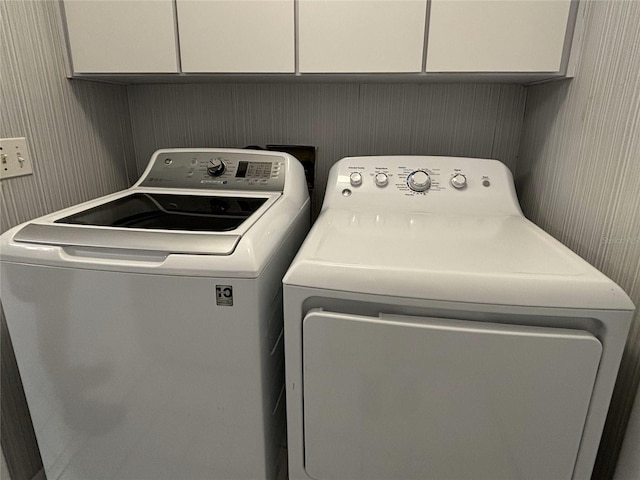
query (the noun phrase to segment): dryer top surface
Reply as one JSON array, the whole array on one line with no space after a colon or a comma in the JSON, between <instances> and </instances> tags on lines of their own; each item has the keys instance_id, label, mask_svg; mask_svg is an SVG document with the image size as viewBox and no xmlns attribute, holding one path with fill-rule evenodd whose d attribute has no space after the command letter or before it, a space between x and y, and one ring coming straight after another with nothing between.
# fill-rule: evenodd
<instances>
[{"instance_id":1,"label":"dryer top surface","mask_svg":"<svg viewBox=\"0 0 640 480\"><path fill-rule=\"evenodd\" d=\"M633 310L633 305L625 293L611 280L523 216L520 210L509 170L498 161L462 158L397 156L393 157L355 157L342 160L332 167L322 212L285 277L285 284L364 293L458 302L547 307ZM421 193L411 189L411 173L422 172L414 183L431 179L431 187ZM467 183L460 188L454 185L454 176L465 174Z\"/></svg>"}]
</instances>

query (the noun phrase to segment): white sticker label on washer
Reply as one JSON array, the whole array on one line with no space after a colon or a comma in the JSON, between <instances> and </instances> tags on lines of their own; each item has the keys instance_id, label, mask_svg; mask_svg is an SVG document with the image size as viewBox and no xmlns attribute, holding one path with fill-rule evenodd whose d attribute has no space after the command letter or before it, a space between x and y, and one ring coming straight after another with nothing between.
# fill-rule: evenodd
<instances>
[{"instance_id":1,"label":"white sticker label on washer","mask_svg":"<svg viewBox=\"0 0 640 480\"><path fill-rule=\"evenodd\" d=\"M230 285L216 285L216 304L224 306L233 306L233 287Z\"/></svg>"}]
</instances>

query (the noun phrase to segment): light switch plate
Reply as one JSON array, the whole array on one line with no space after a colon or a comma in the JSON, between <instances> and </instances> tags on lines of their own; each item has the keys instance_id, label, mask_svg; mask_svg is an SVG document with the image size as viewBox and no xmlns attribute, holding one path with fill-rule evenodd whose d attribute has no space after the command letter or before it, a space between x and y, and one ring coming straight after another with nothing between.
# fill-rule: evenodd
<instances>
[{"instance_id":1,"label":"light switch plate","mask_svg":"<svg viewBox=\"0 0 640 480\"><path fill-rule=\"evenodd\" d=\"M18 138L0 139L0 179L33 174L33 170L26 140L23 136Z\"/></svg>"}]
</instances>

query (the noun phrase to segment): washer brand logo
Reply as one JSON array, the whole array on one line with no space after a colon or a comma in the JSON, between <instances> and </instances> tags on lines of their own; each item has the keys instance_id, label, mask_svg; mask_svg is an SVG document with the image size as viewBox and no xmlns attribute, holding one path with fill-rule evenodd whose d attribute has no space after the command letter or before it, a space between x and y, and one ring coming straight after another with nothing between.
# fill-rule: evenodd
<instances>
[{"instance_id":1,"label":"washer brand logo","mask_svg":"<svg viewBox=\"0 0 640 480\"><path fill-rule=\"evenodd\" d=\"M230 285L216 285L216 304L224 306L233 306L233 287Z\"/></svg>"}]
</instances>

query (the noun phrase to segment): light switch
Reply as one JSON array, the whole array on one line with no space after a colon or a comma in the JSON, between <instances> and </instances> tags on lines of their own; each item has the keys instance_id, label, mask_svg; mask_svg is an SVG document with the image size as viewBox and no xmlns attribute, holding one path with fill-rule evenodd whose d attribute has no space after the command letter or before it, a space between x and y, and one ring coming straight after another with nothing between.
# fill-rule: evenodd
<instances>
[{"instance_id":1,"label":"light switch","mask_svg":"<svg viewBox=\"0 0 640 480\"><path fill-rule=\"evenodd\" d=\"M20 137L18 138L0 139L0 178L3 179L19 176L33 174L32 165L27 145L26 138Z\"/></svg>"}]
</instances>

